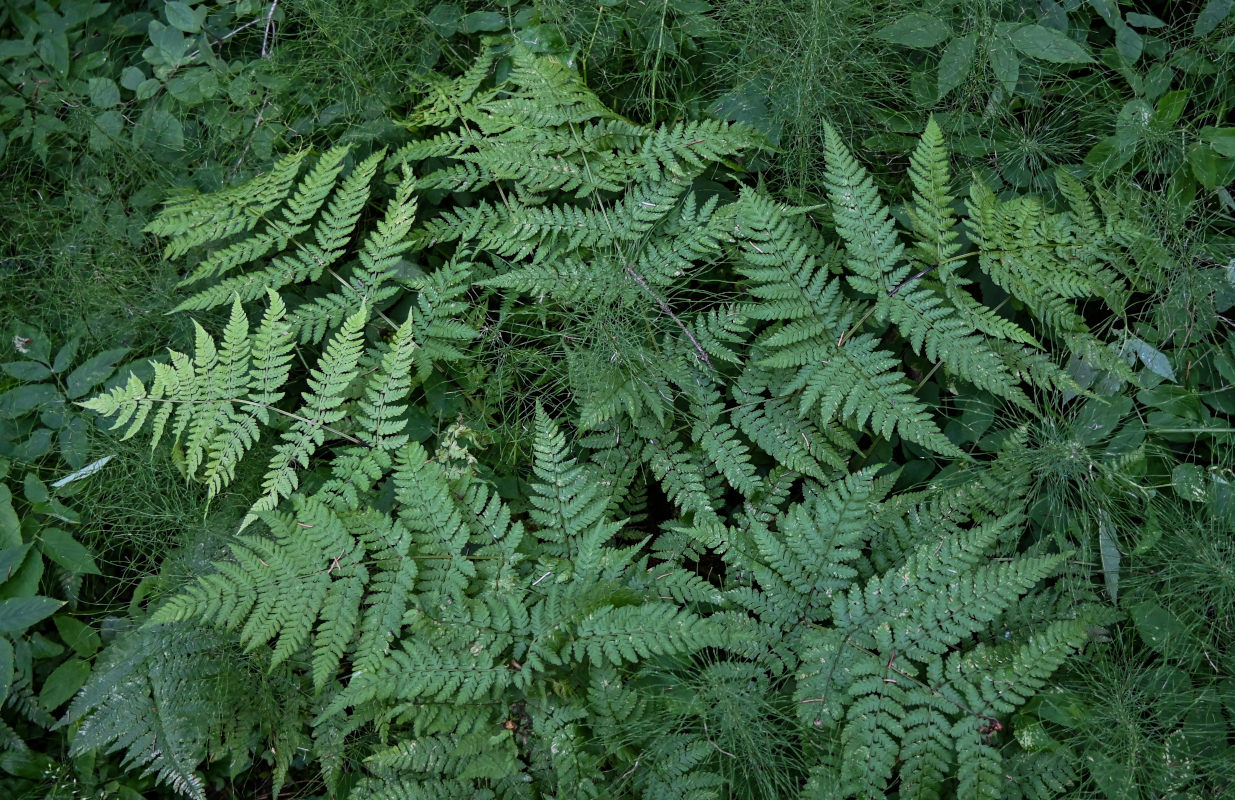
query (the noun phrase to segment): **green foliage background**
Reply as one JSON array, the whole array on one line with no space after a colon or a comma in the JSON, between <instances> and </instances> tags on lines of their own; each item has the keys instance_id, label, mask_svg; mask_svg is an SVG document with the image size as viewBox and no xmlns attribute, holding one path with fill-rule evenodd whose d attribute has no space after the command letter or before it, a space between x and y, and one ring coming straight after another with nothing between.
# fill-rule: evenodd
<instances>
[{"instance_id":1,"label":"green foliage background","mask_svg":"<svg viewBox=\"0 0 1235 800\"><path fill-rule=\"evenodd\" d=\"M989 797L1208 798L1235 792L1235 425L1235 239L1234 4L1058 0L853 3L842 0L175 1L15 0L0 8L0 309L0 794L6 797L639 798Z\"/></svg>"}]
</instances>

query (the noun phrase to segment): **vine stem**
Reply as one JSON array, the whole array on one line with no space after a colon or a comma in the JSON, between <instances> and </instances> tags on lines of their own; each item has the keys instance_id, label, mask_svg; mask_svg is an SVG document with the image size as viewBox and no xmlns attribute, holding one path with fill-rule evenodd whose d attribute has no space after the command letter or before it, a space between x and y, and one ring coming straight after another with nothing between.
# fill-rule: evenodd
<instances>
[{"instance_id":1,"label":"vine stem","mask_svg":"<svg viewBox=\"0 0 1235 800\"><path fill-rule=\"evenodd\" d=\"M278 5L279 0L272 0L270 7L266 16L261 52L261 58L268 58L272 51L268 46L274 34L275 30L274 22L273 18Z\"/></svg>"}]
</instances>

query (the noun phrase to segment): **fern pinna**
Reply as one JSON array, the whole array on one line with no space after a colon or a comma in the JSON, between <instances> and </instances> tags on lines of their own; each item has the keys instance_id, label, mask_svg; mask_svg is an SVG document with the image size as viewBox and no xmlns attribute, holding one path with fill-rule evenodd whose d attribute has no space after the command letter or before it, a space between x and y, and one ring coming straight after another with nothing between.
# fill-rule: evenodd
<instances>
[{"instance_id":1,"label":"fern pinna","mask_svg":"<svg viewBox=\"0 0 1235 800\"><path fill-rule=\"evenodd\" d=\"M1057 361L1063 355L1118 374L1127 366L1087 325L1077 301L1125 302L1124 223L1098 213L1076 179L1060 175L1061 212L1036 199L1000 197L974 178L961 215L940 128L930 122L910 161L911 198L894 211L834 131L827 131L827 204L793 208L742 182L739 155L760 145L744 127L710 120L649 128L613 114L559 58L495 40L464 75L429 82L401 148L365 153L346 147L287 157L241 188L173 200L151 227L174 257L193 254L184 309L230 308L219 340L198 325L192 355L178 352L86 404L131 435L174 438L189 474L215 496L228 486L247 496L247 513L228 557L161 600L126 642L158 642L207 622L234 663L247 657L284 678L301 711L264 734L313 754L326 785L355 797L939 797L1051 796L1073 778L1052 761L1050 780L1009 781L1008 776L1046 774L1049 752L1022 750L1002 732L1012 712L1041 688L1102 615L1052 604L1050 582L1069 555L1021 538L1025 487L994 480L934 398L941 388L1030 415L1045 396L1079 389ZM193 768L206 754L204 735L160 748L92 683L70 711L87 732L79 747L118 747L190 795L203 796ZM160 648L128 645L123 681L149 680L123 697L140 706L164 663ZM930 489L906 492L943 459L958 462ZM973 291L980 276L1004 293L993 308ZM178 670L217 670L217 662L187 660ZM906 473L877 465L906 453ZM293 761L278 757L274 779L281 784ZM764 731L769 758L744 731Z\"/></svg>"}]
</instances>

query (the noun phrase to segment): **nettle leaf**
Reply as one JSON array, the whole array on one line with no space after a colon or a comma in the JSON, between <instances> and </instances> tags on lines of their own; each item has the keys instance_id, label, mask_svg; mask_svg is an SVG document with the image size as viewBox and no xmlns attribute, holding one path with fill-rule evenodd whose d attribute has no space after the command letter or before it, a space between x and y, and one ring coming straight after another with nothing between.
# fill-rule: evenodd
<instances>
[{"instance_id":1,"label":"nettle leaf","mask_svg":"<svg viewBox=\"0 0 1235 800\"><path fill-rule=\"evenodd\" d=\"M912 13L881 29L877 35L886 41L912 48L929 48L939 45L953 35L950 26L945 22L932 15L923 13Z\"/></svg>"},{"instance_id":2,"label":"nettle leaf","mask_svg":"<svg viewBox=\"0 0 1235 800\"><path fill-rule=\"evenodd\" d=\"M1012 32L1010 38L1015 47L1026 56L1056 63L1091 63L1093 60L1083 47L1059 31L1035 24L1029 24L1018 27Z\"/></svg>"}]
</instances>

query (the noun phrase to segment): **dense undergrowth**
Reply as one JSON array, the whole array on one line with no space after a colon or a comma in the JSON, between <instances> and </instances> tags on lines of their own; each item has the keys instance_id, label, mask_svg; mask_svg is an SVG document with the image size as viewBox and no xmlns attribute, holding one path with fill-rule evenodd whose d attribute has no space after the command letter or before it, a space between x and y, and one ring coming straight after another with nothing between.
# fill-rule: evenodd
<instances>
[{"instance_id":1,"label":"dense undergrowth","mask_svg":"<svg viewBox=\"0 0 1235 800\"><path fill-rule=\"evenodd\" d=\"M1211 798L1235 793L1235 198L1235 3L741 0L510 0L498 3L16 0L0 7L0 328L0 796L20 798L816 797Z\"/></svg>"}]
</instances>

